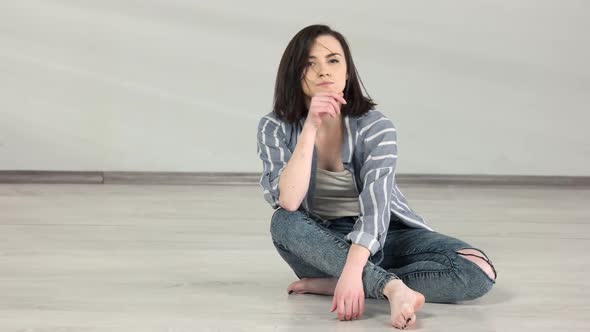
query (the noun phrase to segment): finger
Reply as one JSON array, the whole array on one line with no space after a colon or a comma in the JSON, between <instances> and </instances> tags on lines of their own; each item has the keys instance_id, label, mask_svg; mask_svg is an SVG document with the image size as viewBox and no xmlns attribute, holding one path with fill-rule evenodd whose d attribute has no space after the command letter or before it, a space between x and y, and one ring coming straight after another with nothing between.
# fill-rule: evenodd
<instances>
[{"instance_id":1,"label":"finger","mask_svg":"<svg viewBox=\"0 0 590 332\"><path fill-rule=\"evenodd\" d=\"M347 104L347 101L344 99L343 94L342 92L338 93L335 93L331 95L331 97L343 104Z\"/></svg>"},{"instance_id":2,"label":"finger","mask_svg":"<svg viewBox=\"0 0 590 332\"><path fill-rule=\"evenodd\" d=\"M335 118L338 114L338 113L335 108L335 107L331 102L327 102L325 105L325 109L327 113L329 113L332 118Z\"/></svg>"},{"instance_id":3,"label":"finger","mask_svg":"<svg viewBox=\"0 0 590 332\"><path fill-rule=\"evenodd\" d=\"M337 98L333 95L329 95L331 96L325 96L317 97L316 99L317 101L328 102L335 102L337 105L339 101L340 103L341 101L341 100Z\"/></svg>"},{"instance_id":4,"label":"finger","mask_svg":"<svg viewBox=\"0 0 590 332\"><path fill-rule=\"evenodd\" d=\"M345 308L344 300L343 298L339 298L341 299L337 300L338 306L338 311L337 309L338 314L338 318L341 320L344 320L345 310L344 312Z\"/></svg>"},{"instance_id":5,"label":"finger","mask_svg":"<svg viewBox=\"0 0 590 332\"><path fill-rule=\"evenodd\" d=\"M335 115L338 115L340 112L340 108L336 101L332 100L329 100L330 105L331 105Z\"/></svg>"},{"instance_id":6,"label":"finger","mask_svg":"<svg viewBox=\"0 0 590 332\"><path fill-rule=\"evenodd\" d=\"M358 318L360 319L364 313L364 301L365 303L364 293L359 299L359 311Z\"/></svg>"},{"instance_id":7,"label":"finger","mask_svg":"<svg viewBox=\"0 0 590 332\"><path fill-rule=\"evenodd\" d=\"M338 95L337 94L336 99L339 101L343 104L347 104L347 102L343 97L343 95Z\"/></svg>"},{"instance_id":8,"label":"finger","mask_svg":"<svg viewBox=\"0 0 590 332\"><path fill-rule=\"evenodd\" d=\"M347 104L346 100L343 97L343 92L337 92L339 93L333 92L319 92L312 97L312 99L317 98L323 98L330 97L335 99L344 104Z\"/></svg>"},{"instance_id":9,"label":"finger","mask_svg":"<svg viewBox=\"0 0 590 332\"><path fill-rule=\"evenodd\" d=\"M346 100L343 98L343 94L341 93L333 93L328 92L321 94L317 94L315 98L322 99L327 98L331 98L336 100L343 104L347 104Z\"/></svg>"},{"instance_id":10,"label":"finger","mask_svg":"<svg viewBox=\"0 0 590 332\"><path fill-rule=\"evenodd\" d=\"M335 110L334 112L333 105L328 101L319 101L317 102L316 102L315 106L318 107L318 112L319 114L323 114L327 113L330 117L334 118L336 115Z\"/></svg>"},{"instance_id":11,"label":"finger","mask_svg":"<svg viewBox=\"0 0 590 332\"><path fill-rule=\"evenodd\" d=\"M320 105L330 113L334 114L335 117L339 112L338 113L339 108L338 104L331 98L326 98L324 99L318 100L318 105Z\"/></svg>"},{"instance_id":12,"label":"finger","mask_svg":"<svg viewBox=\"0 0 590 332\"><path fill-rule=\"evenodd\" d=\"M334 295L332 301L332 302L330 310L330 312L332 312L337 308L336 303L336 299L335 301L336 297Z\"/></svg>"},{"instance_id":13,"label":"finger","mask_svg":"<svg viewBox=\"0 0 590 332\"><path fill-rule=\"evenodd\" d=\"M338 95L334 95L330 96L320 97L321 98L331 99L337 103L344 104L346 104L346 100L340 96Z\"/></svg>"},{"instance_id":14,"label":"finger","mask_svg":"<svg viewBox=\"0 0 590 332\"><path fill-rule=\"evenodd\" d=\"M332 103L335 101L331 101L326 99L327 100L319 100L315 103L312 105L321 109L325 109L332 110Z\"/></svg>"},{"instance_id":15,"label":"finger","mask_svg":"<svg viewBox=\"0 0 590 332\"><path fill-rule=\"evenodd\" d=\"M333 114L332 118L333 118L341 113L340 110L340 105L331 97L320 97L315 104L316 105L321 105L321 106L326 108Z\"/></svg>"},{"instance_id":16,"label":"finger","mask_svg":"<svg viewBox=\"0 0 590 332\"><path fill-rule=\"evenodd\" d=\"M337 92L325 91L323 92L317 92L313 97L330 96L337 94L335 93Z\"/></svg>"},{"instance_id":17,"label":"finger","mask_svg":"<svg viewBox=\"0 0 590 332\"><path fill-rule=\"evenodd\" d=\"M340 113L340 109L338 105L339 104L336 104L334 100L331 101L327 100L326 101L322 101L317 103L317 107L324 109L326 113L328 113L332 114L336 117Z\"/></svg>"},{"instance_id":18,"label":"finger","mask_svg":"<svg viewBox=\"0 0 590 332\"><path fill-rule=\"evenodd\" d=\"M345 319L347 320L351 320L353 312L353 309L354 299L348 298L345 302Z\"/></svg>"},{"instance_id":19,"label":"finger","mask_svg":"<svg viewBox=\"0 0 590 332\"><path fill-rule=\"evenodd\" d=\"M358 300L357 298L353 298L351 301L351 314L350 319L356 319L358 314Z\"/></svg>"}]
</instances>

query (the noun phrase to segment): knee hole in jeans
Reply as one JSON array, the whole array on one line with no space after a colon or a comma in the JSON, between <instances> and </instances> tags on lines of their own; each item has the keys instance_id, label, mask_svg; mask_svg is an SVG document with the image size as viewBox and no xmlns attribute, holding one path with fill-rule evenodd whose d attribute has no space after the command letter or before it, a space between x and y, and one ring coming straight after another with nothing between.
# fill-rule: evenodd
<instances>
[{"instance_id":1,"label":"knee hole in jeans","mask_svg":"<svg viewBox=\"0 0 590 332\"><path fill-rule=\"evenodd\" d=\"M466 248L458 250L457 249L457 253L464 258L476 264L481 270L487 274L489 278L495 281L497 277L497 273L493 265L489 259L484 253L477 249L473 248Z\"/></svg>"}]
</instances>

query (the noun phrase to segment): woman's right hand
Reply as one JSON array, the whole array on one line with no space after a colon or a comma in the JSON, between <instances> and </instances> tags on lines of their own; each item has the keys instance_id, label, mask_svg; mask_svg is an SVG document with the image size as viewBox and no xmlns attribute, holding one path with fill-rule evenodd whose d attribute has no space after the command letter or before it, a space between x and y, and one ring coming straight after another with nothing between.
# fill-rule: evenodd
<instances>
[{"instance_id":1,"label":"woman's right hand","mask_svg":"<svg viewBox=\"0 0 590 332\"><path fill-rule=\"evenodd\" d=\"M343 92L321 92L314 95L311 99L306 122L311 124L315 129L319 129L322 123L323 118L328 115L334 118L340 114L340 106L347 103L343 96Z\"/></svg>"}]
</instances>

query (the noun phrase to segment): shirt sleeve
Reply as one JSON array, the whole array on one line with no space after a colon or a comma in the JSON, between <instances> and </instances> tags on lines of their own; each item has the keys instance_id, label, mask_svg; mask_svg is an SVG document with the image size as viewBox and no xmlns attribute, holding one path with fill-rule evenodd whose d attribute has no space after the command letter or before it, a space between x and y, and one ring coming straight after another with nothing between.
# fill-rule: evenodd
<instances>
[{"instance_id":1,"label":"shirt sleeve","mask_svg":"<svg viewBox=\"0 0 590 332\"><path fill-rule=\"evenodd\" d=\"M374 255L381 249L385 241L390 221L390 203L393 187L395 170L397 159L397 150L396 129L391 120L380 113L381 117L372 121L359 131L359 138L361 142L363 164L360 171L362 189L359 195L360 215L351 232L345 237L352 242L366 248Z\"/></svg>"},{"instance_id":2,"label":"shirt sleeve","mask_svg":"<svg viewBox=\"0 0 590 332\"><path fill-rule=\"evenodd\" d=\"M263 190L265 200L270 204L273 209L277 209L280 207L279 202L279 191L278 184L280 175L291 156L291 152L286 145L285 135L280 122L267 116L261 118L258 126L257 141L257 152L260 159L262 160L263 168L259 183Z\"/></svg>"}]
</instances>

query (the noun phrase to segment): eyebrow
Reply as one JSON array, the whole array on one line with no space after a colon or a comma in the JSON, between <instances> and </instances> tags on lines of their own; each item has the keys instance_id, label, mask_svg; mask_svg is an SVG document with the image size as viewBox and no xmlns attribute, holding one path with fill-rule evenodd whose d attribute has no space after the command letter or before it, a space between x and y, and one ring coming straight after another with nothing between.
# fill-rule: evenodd
<instances>
[{"instance_id":1,"label":"eyebrow","mask_svg":"<svg viewBox=\"0 0 590 332\"><path fill-rule=\"evenodd\" d=\"M341 54L337 53L331 53L327 55L326 54L326 58L327 58L337 55L342 56ZM316 57L314 56L309 56L310 59L316 59Z\"/></svg>"}]
</instances>

